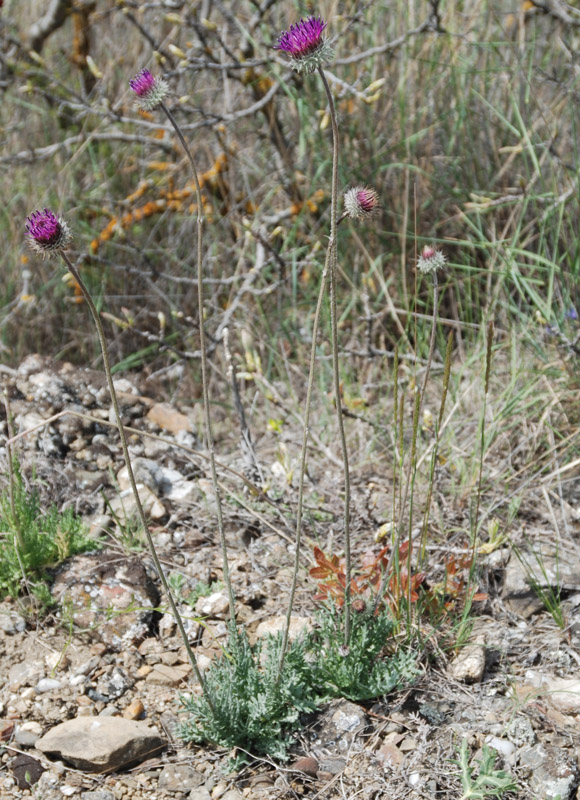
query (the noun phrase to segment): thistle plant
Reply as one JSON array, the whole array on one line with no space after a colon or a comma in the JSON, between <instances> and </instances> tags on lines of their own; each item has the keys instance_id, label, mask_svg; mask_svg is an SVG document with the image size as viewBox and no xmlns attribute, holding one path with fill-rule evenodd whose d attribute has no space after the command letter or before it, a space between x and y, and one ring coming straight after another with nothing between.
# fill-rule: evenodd
<instances>
[{"instance_id":1,"label":"thistle plant","mask_svg":"<svg viewBox=\"0 0 580 800\"><path fill-rule=\"evenodd\" d=\"M327 280L330 274L331 306L331 326L335 399L342 453L345 486L344 515L346 573L347 579L347 595L344 607L344 639L347 646L350 636L350 600L348 587L351 573L350 538L350 486L348 456L342 416L339 373L338 368L338 346L336 300L336 249L338 193L338 162L339 152L338 127L333 98L323 68L332 55L332 50L324 35L327 24L321 17L310 17L296 23L280 34L275 48L289 56L291 66L295 71L309 74L317 71L323 83L329 106L332 128L333 153L332 166L330 233L314 319L300 464L296 530L295 561L286 622L280 654L280 674L283 666L288 642L288 634L297 582L301 542L304 482L306 455L309 432L309 421L319 319Z\"/></svg>"},{"instance_id":2,"label":"thistle plant","mask_svg":"<svg viewBox=\"0 0 580 800\"><path fill-rule=\"evenodd\" d=\"M149 526L138 491L128 448L127 440L123 425L117 396L113 380L105 335L98 311L86 286L77 268L66 252L72 240L72 234L65 220L47 208L42 211L35 211L27 218L26 227L27 242L31 249L45 259L55 255L61 257L70 273L78 284L91 314L96 327L102 354L103 364L130 484L135 501L139 520L144 531L154 564L167 597L188 654L189 659L197 679L205 692L205 685L171 590L158 556ZM212 706L211 698L207 696L208 705Z\"/></svg>"},{"instance_id":3,"label":"thistle plant","mask_svg":"<svg viewBox=\"0 0 580 800\"><path fill-rule=\"evenodd\" d=\"M143 69L128 83L137 96L137 104L141 109L150 111L158 107L163 111L174 129L191 167L195 187L197 210L197 246L196 250L198 305L200 347L202 374L202 388L206 444L208 451L213 489L216 500L216 514L222 554L222 569L228 597L231 622L235 622L235 601L230 577L224 528L220 488L218 482L211 420L208 381L207 351L205 339L204 318L202 251L202 241L203 221L201 187L193 155L173 115L164 101L169 91L168 85L164 80L154 77L149 70Z\"/></svg>"}]
</instances>

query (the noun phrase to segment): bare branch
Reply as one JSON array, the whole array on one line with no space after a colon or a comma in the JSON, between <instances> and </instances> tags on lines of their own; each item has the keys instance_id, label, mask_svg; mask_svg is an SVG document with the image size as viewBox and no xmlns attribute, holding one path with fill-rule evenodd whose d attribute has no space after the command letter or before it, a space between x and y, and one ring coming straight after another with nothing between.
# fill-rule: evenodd
<instances>
[{"instance_id":1,"label":"bare branch","mask_svg":"<svg viewBox=\"0 0 580 800\"><path fill-rule=\"evenodd\" d=\"M41 19L30 26L28 34L31 49L40 54L46 40L54 31L63 26L69 13L71 5L71 0L52 0L46 13Z\"/></svg>"}]
</instances>

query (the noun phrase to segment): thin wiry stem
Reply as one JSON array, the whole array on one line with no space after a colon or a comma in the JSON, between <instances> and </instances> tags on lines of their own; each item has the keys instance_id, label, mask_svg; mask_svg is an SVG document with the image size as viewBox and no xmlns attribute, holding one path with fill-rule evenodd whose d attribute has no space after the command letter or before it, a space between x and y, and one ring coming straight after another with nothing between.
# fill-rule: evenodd
<instances>
[{"instance_id":1,"label":"thin wiry stem","mask_svg":"<svg viewBox=\"0 0 580 800\"><path fill-rule=\"evenodd\" d=\"M154 563L170 605L194 672L204 692L208 704L213 711L213 705L200 671L174 598L158 556L137 488L128 448L126 436L122 422L117 396L113 381L105 336L99 314L90 294L77 269L62 249L60 253L69 271L74 277L80 288L95 323L102 353L104 369L119 433L121 445L131 487L134 497L140 522L143 528Z\"/></svg>"},{"instance_id":2,"label":"thin wiry stem","mask_svg":"<svg viewBox=\"0 0 580 800\"><path fill-rule=\"evenodd\" d=\"M281 678L288 642L289 632L300 563L300 554L302 531L302 521L304 486L304 481L306 466L307 449L309 434L309 423L314 373L316 362L316 349L320 315L326 287L329 267L329 250L327 250L325 264L321 278L319 294L313 323L311 353L304 416L303 437L299 469L299 481L296 526L295 543L295 555L293 575L288 606L286 622L280 654L279 669L277 681Z\"/></svg>"},{"instance_id":3,"label":"thin wiry stem","mask_svg":"<svg viewBox=\"0 0 580 800\"><path fill-rule=\"evenodd\" d=\"M162 101L160 105L172 125L190 163L195 185L197 209L197 278L200 348L202 375L202 387L206 443L209 455L212 482L216 503L216 514L222 554L222 571L228 594L230 617L231 622L235 625L235 601L229 571L227 548L223 521L221 493L218 482L211 421L208 381L207 352L205 339L204 318L203 283L202 254L202 232L203 224L201 188L195 163L188 145L175 119L167 106Z\"/></svg>"},{"instance_id":4,"label":"thin wiry stem","mask_svg":"<svg viewBox=\"0 0 580 800\"><path fill-rule=\"evenodd\" d=\"M331 216L330 235L328 246L330 265L331 319L332 354L334 381L334 389L337 417L342 454L345 490L344 505L345 565L345 597L344 601L345 617L345 627L344 634L345 646L348 647L350 639L350 594L351 574L350 529L350 480L348 455L342 410L339 369L338 346L336 283L337 261L337 240L338 172L339 140L338 125L333 97L323 69L319 66L318 70L326 92L332 126L333 148L331 197Z\"/></svg>"},{"instance_id":5,"label":"thin wiry stem","mask_svg":"<svg viewBox=\"0 0 580 800\"><path fill-rule=\"evenodd\" d=\"M400 522L392 551L391 551L382 581L375 599L374 608L376 610L387 587L394 557L404 532L405 526L405 512L410 486L412 482L411 478L414 473L414 457L411 457L407 466L404 492L399 511ZM432 274L433 282L433 311L429 350L425 373L416 408L416 419L418 424L424 400L425 392L429 379L435 344L436 327L437 321L439 292L437 274L435 270ZM411 520L409 520L409 552L411 549ZM408 578L409 582L411 577L409 571ZM417 431L415 429L414 433L416 438Z\"/></svg>"}]
</instances>

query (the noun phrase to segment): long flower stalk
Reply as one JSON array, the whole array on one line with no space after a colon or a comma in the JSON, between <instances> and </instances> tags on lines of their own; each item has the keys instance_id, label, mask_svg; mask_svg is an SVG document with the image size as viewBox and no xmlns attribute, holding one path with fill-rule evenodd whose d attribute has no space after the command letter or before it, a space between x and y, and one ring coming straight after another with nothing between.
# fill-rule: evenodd
<instances>
[{"instance_id":1,"label":"long flower stalk","mask_svg":"<svg viewBox=\"0 0 580 800\"><path fill-rule=\"evenodd\" d=\"M147 539L148 544L156 569L169 602L192 667L201 687L206 688L182 620L156 550L149 526L138 491L128 448L127 439L123 426L117 397L112 376L105 337L101 321L98 312L90 294L76 267L65 252L61 251L61 255L69 271L73 276L78 284L92 316L96 326L103 359L103 364L119 433L123 454L127 469L130 485L134 496L139 518ZM211 704L211 699L207 696L208 704Z\"/></svg>"},{"instance_id":2,"label":"long flower stalk","mask_svg":"<svg viewBox=\"0 0 580 800\"><path fill-rule=\"evenodd\" d=\"M166 82L153 76L148 70L144 69L130 81L130 86L137 96L139 105L143 110L150 111L159 106L166 115L176 134L190 164L195 186L197 209L197 244L196 253L199 327L205 436L209 457L212 482L216 506L216 512L222 557L222 571L227 590L231 623L235 628L235 600L230 577L222 509L221 492L218 481L211 421L207 359L207 351L205 338L204 319L202 244L203 221L201 188L195 163L190 149L173 115L164 101L169 89Z\"/></svg>"},{"instance_id":3,"label":"long flower stalk","mask_svg":"<svg viewBox=\"0 0 580 800\"><path fill-rule=\"evenodd\" d=\"M377 610L388 585L394 558L397 557L401 539L405 531L405 511L410 487L414 484L416 465L416 442L418 427L426 390L428 384L435 344L439 297L439 289L437 271L445 266L446 260L442 252L426 245L416 265L422 274L431 275L433 282L433 311L427 363L421 388L415 406L413 420L413 436L411 457L408 463L405 478L403 497L399 510L400 523L397 529L393 545L381 584L375 598L374 609ZM411 568L412 546L411 534L412 522L412 497L409 520L409 544L407 558L407 579L411 587Z\"/></svg>"},{"instance_id":4,"label":"long flower stalk","mask_svg":"<svg viewBox=\"0 0 580 800\"><path fill-rule=\"evenodd\" d=\"M103 360L103 365L118 430L125 463L140 522L144 531L152 558L168 600L186 649L194 673L204 692L209 706L213 709L213 704L200 671L182 620L156 550L137 487L112 375L106 340L99 314L91 296L78 270L66 253L66 249L72 239L72 235L66 222L47 208L42 211L35 211L27 218L27 228L28 243L33 250L44 258L54 255L60 255L70 273L76 281L86 302L96 327Z\"/></svg>"},{"instance_id":5,"label":"long flower stalk","mask_svg":"<svg viewBox=\"0 0 580 800\"><path fill-rule=\"evenodd\" d=\"M330 270L332 359L333 367L335 403L343 463L344 489L344 538L345 560L344 635L345 648L349 646L350 638L350 619L351 611L350 596L352 567L351 562L350 535L350 480L348 454L342 409L339 366L337 310L337 240L338 176L339 142L338 125L333 97L323 69L319 65L318 70L326 93L331 121L333 142L331 197L331 220L328 246Z\"/></svg>"}]
</instances>

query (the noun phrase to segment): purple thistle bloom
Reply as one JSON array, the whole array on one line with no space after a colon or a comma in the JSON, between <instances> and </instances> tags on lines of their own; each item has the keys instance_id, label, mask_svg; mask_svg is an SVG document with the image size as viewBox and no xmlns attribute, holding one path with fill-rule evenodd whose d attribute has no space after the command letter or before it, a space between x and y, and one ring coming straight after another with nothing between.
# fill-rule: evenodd
<instances>
[{"instance_id":1,"label":"purple thistle bloom","mask_svg":"<svg viewBox=\"0 0 580 800\"><path fill-rule=\"evenodd\" d=\"M298 71L312 72L325 64L332 56L332 50L323 35L327 25L321 17L310 17L291 26L289 30L281 33L274 48L288 54L292 60L292 67Z\"/></svg>"},{"instance_id":2,"label":"purple thistle bloom","mask_svg":"<svg viewBox=\"0 0 580 800\"><path fill-rule=\"evenodd\" d=\"M136 94L138 99L137 102L140 108L147 111L152 110L162 102L167 95L169 90L168 84L163 80L154 77L149 70L143 68L129 83L130 87Z\"/></svg>"},{"instance_id":3,"label":"purple thistle bloom","mask_svg":"<svg viewBox=\"0 0 580 800\"><path fill-rule=\"evenodd\" d=\"M575 307L572 306L566 313L566 317L571 320L576 321L578 320L578 313L575 308Z\"/></svg>"},{"instance_id":4,"label":"purple thistle bloom","mask_svg":"<svg viewBox=\"0 0 580 800\"><path fill-rule=\"evenodd\" d=\"M72 235L66 222L47 208L42 211L34 211L27 217L26 232L28 245L38 254L46 258L66 248L72 239Z\"/></svg>"}]
</instances>

